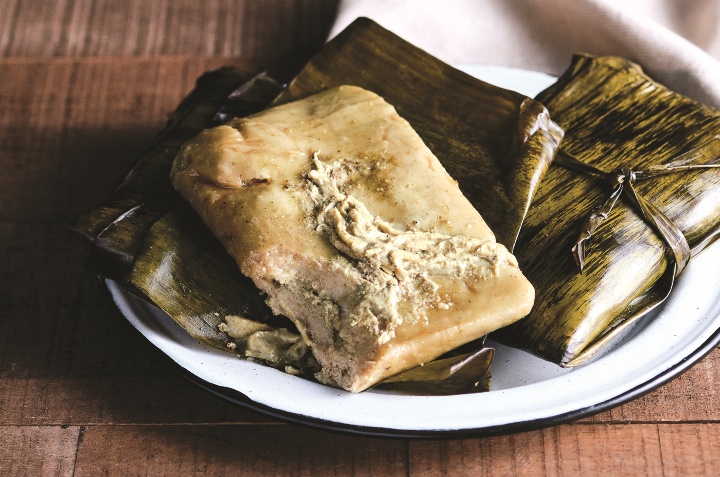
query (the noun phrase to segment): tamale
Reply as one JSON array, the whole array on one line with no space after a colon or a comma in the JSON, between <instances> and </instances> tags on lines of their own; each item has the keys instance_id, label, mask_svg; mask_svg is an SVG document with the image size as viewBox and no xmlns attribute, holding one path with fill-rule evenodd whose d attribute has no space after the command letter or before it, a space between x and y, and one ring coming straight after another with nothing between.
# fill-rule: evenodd
<instances>
[{"instance_id":1,"label":"tamale","mask_svg":"<svg viewBox=\"0 0 720 477\"><path fill-rule=\"evenodd\" d=\"M291 318L322 368L315 376L322 382L357 393L389 376L418 365L525 316L533 304L533 290L507 249L495 241L493 234L437 160L405 120L380 96L356 86L341 86L204 131L182 147L171 172L172 182L237 262L240 270L268 295L268 303L275 312Z\"/></svg>"},{"instance_id":2,"label":"tamale","mask_svg":"<svg viewBox=\"0 0 720 477\"><path fill-rule=\"evenodd\" d=\"M583 171L583 167L568 169L569 165L585 165L605 173L609 179L624 181L635 190L642 203L660 211L682 232L694 254L716 237L720 223L720 170L708 168L691 169L720 164L720 112L673 92L649 78L639 66L621 58L577 56L558 82L538 96L565 131L565 138L557 160L541 183L522 229L515 249L519 262L539 293L533 312L524 320L495 335L497 339L565 366L575 366L593 358L619 335L665 299L672 288L675 272L683 268L672 249L627 196L620 196L614 208L605 210L607 217L589 239L583 230L583 223L596 206L605 202L613 185ZM571 252L580 232L585 247L583 272L579 273Z\"/></svg>"},{"instance_id":3,"label":"tamale","mask_svg":"<svg viewBox=\"0 0 720 477\"><path fill-rule=\"evenodd\" d=\"M459 178L462 190L487 219L500 241L511 248L534 192L556 151L562 132L550 119L545 109L538 103L521 95L486 84L448 66L366 19L360 19L330 43L308 64L277 102L285 102L341 84L359 84L389 97L410 121L452 175ZM164 212L147 224L156 224L153 234L147 235L147 228L141 234L140 252L135 245L128 256L136 257L134 271L125 282L125 287L141 295L147 294L143 288L160 291L161 287L148 287L153 277L162 277L162 269L142 265L147 260L162 264L162 256L149 253L155 247L149 237L168 224L172 227L177 217L173 205L170 212ZM222 347L229 338L223 333L207 332L219 323L213 317L222 316L220 302L194 316L206 316L208 320L178 319L182 326L201 325L187 330L201 339L208 337L214 346ZM219 110L203 106L203 111L221 121L239 115L221 99ZM184 290L181 285L176 290L152 301L166 300L169 304L175 294ZM230 308L251 309L255 305L234 303ZM150 275L141 279L140 267ZM110 219L130 210L126 208ZM236 91L243 93L242 85ZM183 233L180 240L187 238Z\"/></svg>"},{"instance_id":4,"label":"tamale","mask_svg":"<svg viewBox=\"0 0 720 477\"><path fill-rule=\"evenodd\" d=\"M327 45L300 73L275 103L279 104L339 85L350 84L364 86L391 98L434 151L438 151L444 166L460 178L460 186L476 207L489 215L500 239L512 246L534 190L555 153L562 131L552 122L542 106L524 96L483 83L442 63L366 19L360 19ZM387 82L378 72L386 71L398 80Z\"/></svg>"},{"instance_id":5,"label":"tamale","mask_svg":"<svg viewBox=\"0 0 720 477\"><path fill-rule=\"evenodd\" d=\"M480 82L442 63L367 20L359 20L348 31L328 44L298 76L276 103L281 103L309 93L311 89L323 90L335 83L368 83L397 99L400 107L414 117L429 141L444 153L446 165L460 175L466 190L475 191L474 204L492 215L509 245L513 241L536 186L554 155L562 132L550 119L543 107L521 95ZM376 78L377 71L394 72L400 63L405 71L416 67L418 71L389 84ZM427 95L435 98L433 110L427 111ZM452 132L438 130L440 124L453 127ZM468 118L474 122L458 121L456 114ZM474 183L483 180L484 188Z\"/></svg>"}]
</instances>

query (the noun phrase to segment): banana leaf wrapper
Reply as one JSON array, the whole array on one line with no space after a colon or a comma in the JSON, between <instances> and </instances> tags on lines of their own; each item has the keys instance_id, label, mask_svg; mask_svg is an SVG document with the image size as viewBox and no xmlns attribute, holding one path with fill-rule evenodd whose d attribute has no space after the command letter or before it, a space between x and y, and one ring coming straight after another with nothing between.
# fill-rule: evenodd
<instances>
[{"instance_id":1,"label":"banana leaf wrapper","mask_svg":"<svg viewBox=\"0 0 720 477\"><path fill-rule=\"evenodd\" d=\"M241 274L235 263L192 210L184 204L178 204L174 209L166 213L154 223L144 237L131 270L121 283L123 289L150 302L164 311L196 340L219 349L226 349L232 339L219 328L228 315L247 317L275 328L288 328L294 330L294 325L286 318L274 315L251 280Z\"/></svg>"},{"instance_id":2,"label":"banana leaf wrapper","mask_svg":"<svg viewBox=\"0 0 720 477\"><path fill-rule=\"evenodd\" d=\"M614 207L595 213L591 220L602 221L589 239L583 224L591 211L606 200L613 189L607 181L582 171L567 168L568 163L579 162L607 173L607 177L629 181L631 176L649 176L631 185L643 204L664 214L679 230L678 242L687 241L686 260L716 238L720 224L720 170L716 168L686 169L686 165L715 168L720 162L720 113L669 90L646 76L639 66L621 58L577 56L560 80L537 97L550 111L553 118L566 132L561 152L541 183L520 234L515 253L523 270L537 289L536 306L527 318L495 334L496 339L565 366L579 365L599 355L621 335L667 297L673 286L675 275L685 265L677 258L680 245L669 247L658 230L646 220L630 194L620 195ZM579 273L570 250L580 244L584 250L584 271ZM658 175L648 174L679 165L675 170Z\"/></svg>"},{"instance_id":3,"label":"banana leaf wrapper","mask_svg":"<svg viewBox=\"0 0 720 477\"><path fill-rule=\"evenodd\" d=\"M373 388L400 394L423 395L432 395L436 396L477 393L490 391L492 374L491 365L494 355L494 348L485 347L485 337L462 346L437 358L431 362L408 370L387 378Z\"/></svg>"},{"instance_id":4,"label":"banana leaf wrapper","mask_svg":"<svg viewBox=\"0 0 720 477\"><path fill-rule=\"evenodd\" d=\"M339 84L356 84L375 91L384 96L407 118L454 176L462 178L461 187L496 232L499 241L512 246L538 183L550 165L563 133L551 120L545 108L529 98L479 81L444 64L368 20L361 19L323 49L276 100L277 105ZM96 250L102 250L107 242L97 239L110 224L119 229L127 228L135 243L123 254L133 259L131 269L123 277L123 288L160 307L193 337L213 347L235 350L246 345L235 341L221 329L227 315L235 315L269 324L275 329L283 329L286 324L271 316L257 289L238 272L233 261L184 206L163 195L159 212L153 212L151 221L135 222L134 207L146 208L144 190L152 189L153 177L161 184L168 178L157 175L167 167L164 157L150 175L130 175L128 187L143 190L131 201L110 200L121 203L102 223L94 228L87 226L92 220L81 221L88 237L95 237ZM489 366L493 353L475 342L475 350L465 350L467 357L425 366L421 377L410 375L413 394L434 394L481 391L489 387ZM247 112L228 107L229 102L220 95L211 98L195 97L186 101L185 107L204 112L202 121L224 121ZM234 89L228 98L241 101L257 88L248 83ZM143 184L132 185L141 176Z\"/></svg>"}]
</instances>

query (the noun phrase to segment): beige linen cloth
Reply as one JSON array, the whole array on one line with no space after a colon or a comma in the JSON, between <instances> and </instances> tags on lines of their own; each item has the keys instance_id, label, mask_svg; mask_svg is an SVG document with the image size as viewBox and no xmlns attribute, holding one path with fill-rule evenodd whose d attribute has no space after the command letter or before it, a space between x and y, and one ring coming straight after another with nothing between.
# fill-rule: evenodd
<instances>
[{"instance_id":1,"label":"beige linen cloth","mask_svg":"<svg viewBox=\"0 0 720 477\"><path fill-rule=\"evenodd\" d=\"M360 15L371 18L386 28L447 62L490 64L535 70L559 76L568 66L573 53L582 52L597 55L619 55L641 64L650 76L671 88L706 104L720 109L720 0L342 0L331 36L335 35Z\"/></svg>"}]
</instances>

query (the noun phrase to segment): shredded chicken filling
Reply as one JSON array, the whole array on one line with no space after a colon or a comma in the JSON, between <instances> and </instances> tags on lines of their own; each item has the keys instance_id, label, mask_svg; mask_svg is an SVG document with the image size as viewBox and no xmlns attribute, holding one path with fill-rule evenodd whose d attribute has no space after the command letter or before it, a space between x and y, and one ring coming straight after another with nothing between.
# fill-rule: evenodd
<instances>
[{"instance_id":1,"label":"shredded chicken filling","mask_svg":"<svg viewBox=\"0 0 720 477\"><path fill-rule=\"evenodd\" d=\"M366 327L376 335L381 344L394 337L394 330L407 319L416 321L426 319L426 311L432 307L449 309L453 304L433 278L445 276L463 279L467 282L498 276L502 262L517 266L517 262L504 246L493 241L412 229L401 230L371 213L361 201L343 191L343 179L349 176L344 170L349 161L325 164L315 152L311 169L307 175L312 206L311 221L317 232L323 235L343 255L350 266L336 265L346 269L348 274L357 278L359 272L363 285L362 296L351 314L350 325Z\"/></svg>"}]
</instances>

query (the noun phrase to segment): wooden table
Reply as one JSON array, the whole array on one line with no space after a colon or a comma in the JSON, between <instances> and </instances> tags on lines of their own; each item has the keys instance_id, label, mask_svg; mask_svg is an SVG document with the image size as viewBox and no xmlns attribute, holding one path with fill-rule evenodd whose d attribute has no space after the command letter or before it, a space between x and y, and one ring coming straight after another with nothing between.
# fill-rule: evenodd
<instances>
[{"instance_id":1,"label":"wooden table","mask_svg":"<svg viewBox=\"0 0 720 477\"><path fill-rule=\"evenodd\" d=\"M720 350L716 350L680 378L633 402L572 424L508 436L459 440L410 441L337 435L272 420L214 398L180 378L145 345L112 306L94 277L79 270L87 250L63 228L78 214L107 195L202 71L227 63L254 69L265 67L284 75L294 71L320 46L333 19L336 0L234 0L183 1L0 0L0 18L0 338L0 475L324 475L578 475L582 474L673 475L720 475Z\"/></svg>"}]
</instances>

